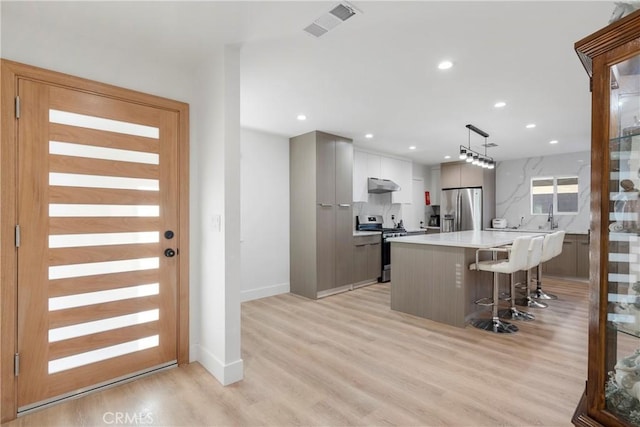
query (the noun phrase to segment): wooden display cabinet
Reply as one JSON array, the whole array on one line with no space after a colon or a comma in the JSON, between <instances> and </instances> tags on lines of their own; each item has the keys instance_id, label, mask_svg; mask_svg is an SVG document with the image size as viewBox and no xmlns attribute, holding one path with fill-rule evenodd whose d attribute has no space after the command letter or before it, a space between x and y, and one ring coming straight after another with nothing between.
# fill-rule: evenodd
<instances>
[{"instance_id":1,"label":"wooden display cabinet","mask_svg":"<svg viewBox=\"0 0 640 427\"><path fill-rule=\"evenodd\" d=\"M640 187L640 10L577 42L575 48L590 78L592 92L591 199L590 285L591 289L588 366L586 389L572 420L576 426L640 426L640 239L638 191L630 186Z\"/></svg>"}]
</instances>

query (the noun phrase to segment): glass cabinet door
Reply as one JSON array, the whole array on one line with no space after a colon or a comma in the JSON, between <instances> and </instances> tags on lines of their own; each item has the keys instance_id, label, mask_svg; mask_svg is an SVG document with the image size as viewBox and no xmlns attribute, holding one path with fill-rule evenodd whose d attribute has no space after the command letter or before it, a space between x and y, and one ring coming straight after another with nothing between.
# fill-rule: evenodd
<instances>
[{"instance_id":1,"label":"glass cabinet door","mask_svg":"<svg viewBox=\"0 0 640 427\"><path fill-rule=\"evenodd\" d=\"M607 241L600 247L608 249L607 278L607 326L605 356L605 369L608 374L604 392L606 409L632 425L640 425L640 215L640 56L635 56L610 67L609 160L610 164L607 194L603 194L603 203L608 196L608 225Z\"/></svg>"}]
</instances>

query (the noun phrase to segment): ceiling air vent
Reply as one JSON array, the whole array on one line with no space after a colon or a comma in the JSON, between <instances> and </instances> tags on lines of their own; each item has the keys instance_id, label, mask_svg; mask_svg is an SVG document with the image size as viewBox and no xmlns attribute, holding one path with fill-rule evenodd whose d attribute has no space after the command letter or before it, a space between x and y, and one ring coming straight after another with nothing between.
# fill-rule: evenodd
<instances>
[{"instance_id":1,"label":"ceiling air vent","mask_svg":"<svg viewBox=\"0 0 640 427\"><path fill-rule=\"evenodd\" d=\"M319 37L327 32L328 32L328 30L314 23L313 23L304 29L304 31L305 31L312 35L316 37Z\"/></svg>"},{"instance_id":2,"label":"ceiling air vent","mask_svg":"<svg viewBox=\"0 0 640 427\"><path fill-rule=\"evenodd\" d=\"M330 13L338 18L343 21L344 21L355 15L355 12L353 8L347 5L343 4L340 4L330 11Z\"/></svg>"},{"instance_id":3,"label":"ceiling air vent","mask_svg":"<svg viewBox=\"0 0 640 427\"><path fill-rule=\"evenodd\" d=\"M316 37L319 37L331 30L354 15L358 12L353 6L345 2L342 2L317 19L303 30Z\"/></svg>"}]
</instances>

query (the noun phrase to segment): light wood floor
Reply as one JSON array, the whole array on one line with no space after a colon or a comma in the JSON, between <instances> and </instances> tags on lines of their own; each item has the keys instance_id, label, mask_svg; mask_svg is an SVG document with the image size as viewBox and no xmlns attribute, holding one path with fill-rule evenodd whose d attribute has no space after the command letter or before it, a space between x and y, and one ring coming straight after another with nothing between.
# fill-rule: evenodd
<instances>
[{"instance_id":1,"label":"light wood floor","mask_svg":"<svg viewBox=\"0 0 640 427\"><path fill-rule=\"evenodd\" d=\"M245 426L270 425L381 426L386 425L419 426L570 426L570 418L583 391L586 377L588 292L587 283L565 281L546 284L545 290L557 294L561 300L550 302L550 308L532 311L538 316L534 322L519 322L520 332L513 335L496 335L470 327L456 328L391 311L389 284L379 284L316 301L286 294L242 304L242 353L245 365L245 380L224 388L198 364L170 370L21 417L7 426L85 426L104 425L113 420L111 413L142 414L147 425L218 426L224 425Z\"/></svg>"}]
</instances>

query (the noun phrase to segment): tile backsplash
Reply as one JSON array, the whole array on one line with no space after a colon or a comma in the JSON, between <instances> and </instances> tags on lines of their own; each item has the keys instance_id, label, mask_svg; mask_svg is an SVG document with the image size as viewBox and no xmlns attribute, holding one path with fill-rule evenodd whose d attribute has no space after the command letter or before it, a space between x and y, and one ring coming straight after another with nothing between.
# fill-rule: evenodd
<instances>
[{"instance_id":1,"label":"tile backsplash","mask_svg":"<svg viewBox=\"0 0 640 427\"><path fill-rule=\"evenodd\" d=\"M401 204L391 204L391 193L383 193L381 194L368 194L368 203L358 202L354 203L353 207L354 223L354 230L355 228L355 217L359 215L383 215L383 227L388 228L393 227L393 222L390 215L394 215L396 223L402 219Z\"/></svg>"},{"instance_id":2,"label":"tile backsplash","mask_svg":"<svg viewBox=\"0 0 640 427\"><path fill-rule=\"evenodd\" d=\"M578 214L572 215L556 215L555 218L558 222L559 228L570 232L585 233L589 228L590 209L589 205L590 189L590 151L550 156L544 156L498 162L496 168L496 217L506 218L509 227L519 225L523 216L521 228L530 229L548 228L547 215L531 215L531 198L530 187L532 178L536 177L578 175L579 194L578 199Z\"/></svg>"}]
</instances>

